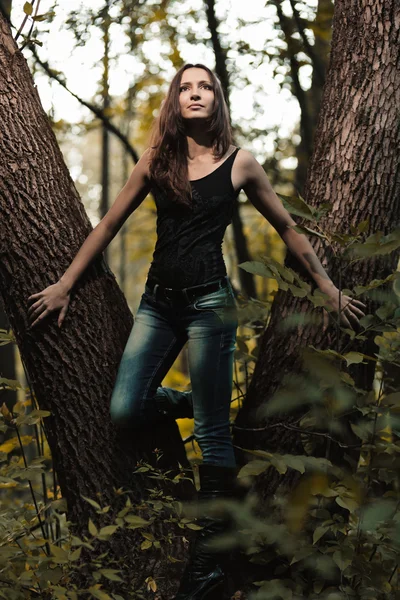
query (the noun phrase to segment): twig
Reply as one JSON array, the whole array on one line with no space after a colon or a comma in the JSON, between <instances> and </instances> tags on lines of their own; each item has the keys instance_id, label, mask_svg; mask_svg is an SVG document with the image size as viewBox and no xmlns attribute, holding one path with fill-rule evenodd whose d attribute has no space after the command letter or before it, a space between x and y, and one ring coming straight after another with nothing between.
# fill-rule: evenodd
<instances>
[{"instance_id":1,"label":"twig","mask_svg":"<svg viewBox=\"0 0 400 600\"><path fill-rule=\"evenodd\" d=\"M41 519L40 514L35 495L30 478L28 482L31 493L35 507L36 511L36 515L39 521L42 533L44 539L46 539L46 533L45 532L42 520ZM28 463L27 465L26 457L22 443L18 427L16 427L16 431L22 455L25 468L28 468ZM46 541L46 546L48 557L50 554L50 549L47 540Z\"/></svg>"},{"instance_id":2,"label":"twig","mask_svg":"<svg viewBox=\"0 0 400 600\"><path fill-rule=\"evenodd\" d=\"M25 14L23 21L14 39L15 42L21 34L27 20L29 16L28 14ZM32 9L36 0L32 0L31 7L32 5Z\"/></svg>"},{"instance_id":3,"label":"twig","mask_svg":"<svg viewBox=\"0 0 400 600\"><path fill-rule=\"evenodd\" d=\"M88 108L96 117L100 119L107 129L112 133L120 140L130 156L136 164L139 159L139 155L130 143L128 139L110 120L104 113L103 110L88 102L70 90L62 79L55 72L49 65L47 61L40 60L35 47L32 47L31 50L37 62L49 76L55 80L75 98L79 101L79 103Z\"/></svg>"},{"instance_id":4,"label":"twig","mask_svg":"<svg viewBox=\"0 0 400 600\"><path fill-rule=\"evenodd\" d=\"M35 9L35 13L33 18L32 21L31 27L25 40L23 44L20 49L21 52L27 45L30 41L30 39L35 23L34 17L36 17L40 4L40 0L38 0L38 2ZM33 2L32 5L33 7Z\"/></svg>"},{"instance_id":5,"label":"twig","mask_svg":"<svg viewBox=\"0 0 400 600\"><path fill-rule=\"evenodd\" d=\"M268 425L263 427L257 428L253 428L241 427L234 424L233 425L234 428L239 430L246 431L260 432L277 427L282 427L286 429L296 431L300 433L303 433L316 436L324 437L329 440L334 442L343 448L359 448L363 444L359 444L351 445L345 444L333 438L327 433L318 432L289 425L281 422L272 425Z\"/></svg>"}]
</instances>

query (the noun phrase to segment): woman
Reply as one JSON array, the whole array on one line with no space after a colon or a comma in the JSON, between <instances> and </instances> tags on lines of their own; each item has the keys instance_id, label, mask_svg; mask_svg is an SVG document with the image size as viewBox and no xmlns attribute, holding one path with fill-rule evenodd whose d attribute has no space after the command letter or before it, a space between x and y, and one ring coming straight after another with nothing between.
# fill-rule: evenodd
<instances>
[{"instance_id":1,"label":"woman","mask_svg":"<svg viewBox=\"0 0 400 600\"><path fill-rule=\"evenodd\" d=\"M331 309L338 311L339 292L324 270L307 238L290 228L296 224L273 191L265 172L251 153L232 145L229 118L220 83L211 70L200 64L187 64L174 76L154 128L150 148L144 153L109 211L87 238L68 269L57 283L30 297L29 317L33 327L53 310L61 309L58 320L60 327L67 312L71 289L93 258L109 244L128 217L152 190L157 206L157 243L134 325L123 354L111 400L111 418L118 426L132 428L173 418L194 416L194 433L202 451L203 461L199 468L200 482L199 498L227 497L233 494L236 468L229 425L237 319L235 300L222 256L221 245L225 230L231 219L236 196L242 188L258 210L276 229L290 250L307 269L320 289L329 295ZM176 600L221 597L224 580L224 555L207 551L207 540L225 528L224 521L210 517L202 521L203 528L195 540ZM182 392L161 386L161 382L187 341L192 392ZM345 326L357 325L363 303L342 294L342 321Z\"/></svg>"}]
</instances>

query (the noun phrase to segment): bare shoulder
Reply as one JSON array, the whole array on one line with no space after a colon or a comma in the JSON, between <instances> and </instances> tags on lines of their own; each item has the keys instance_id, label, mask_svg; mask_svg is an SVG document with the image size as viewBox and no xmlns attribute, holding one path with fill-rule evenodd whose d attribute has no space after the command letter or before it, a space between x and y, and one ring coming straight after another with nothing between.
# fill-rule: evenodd
<instances>
[{"instance_id":1,"label":"bare shoulder","mask_svg":"<svg viewBox=\"0 0 400 600\"><path fill-rule=\"evenodd\" d=\"M151 149L149 146L143 153L140 158L137 164L137 166L145 177L149 179L150 171L151 153Z\"/></svg>"},{"instance_id":2,"label":"bare shoulder","mask_svg":"<svg viewBox=\"0 0 400 600\"><path fill-rule=\"evenodd\" d=\"M142 186L149 185L150 179L150 148L147 148L142 154L140 158L134 167L131 173L127 183L128 187L136 189L138 186Z\"/></svg>"},{"instance_id":3,"label":"bare shoulder","mask_svg":"<svg viewBox=\"0 0 400 600\"><path fill-rule=\"evenodd\" d=\"M235 161L235 167L242 187L261 176L262 174L265 175L263 168L251 152L247 150L240 148L237 154Z\"/></svg>"},{"instance_id":4,"label":"bare shoulder","mask_svg":"<svg viewBox=\"0 0 400 600\"><path fill-rule=\"evenodd\" d=\"M246 167L248 167L255 163L259 164L252 153L249 151L242 148L240 148L237 154L236 161L237 163Z\"/></svg>"}]
</instances>

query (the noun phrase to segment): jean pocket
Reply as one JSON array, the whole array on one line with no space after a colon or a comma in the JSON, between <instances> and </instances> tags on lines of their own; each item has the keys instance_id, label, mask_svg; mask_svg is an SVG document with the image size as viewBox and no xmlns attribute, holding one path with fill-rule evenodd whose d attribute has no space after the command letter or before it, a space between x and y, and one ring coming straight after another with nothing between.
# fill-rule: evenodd
<instances>
[{"instance_id":1,"label":"jean pocket","mask_svg":"<svg viewBox=\"0 0 400 600\"><path fill-rule=\"evenodd\" d=\"M193 307L198 310L202 310L223 308L231 306L235 307L235 300L232 289L228 286L217 290L200 296L193 303Z\"/></svg>"}]
</instances>

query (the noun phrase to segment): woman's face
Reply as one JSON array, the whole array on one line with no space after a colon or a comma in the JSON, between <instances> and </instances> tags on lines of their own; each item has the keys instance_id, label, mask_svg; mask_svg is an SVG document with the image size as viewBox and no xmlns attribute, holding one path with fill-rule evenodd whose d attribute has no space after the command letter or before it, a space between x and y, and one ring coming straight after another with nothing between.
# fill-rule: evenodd
<instances>
[{"instance_id":1,"label":"woman's face","mask_svg":"<svg viewBox=\"0 0 400 600\"><path fill-rule=\"evenodd\" d=\"M182 75L180 85L179 99L182 117L189 120L195 120L208 118L212 115L214 104L214 89L208 72L203 69L194 67L185 70Z\"/></svg>"}]
</instances>

